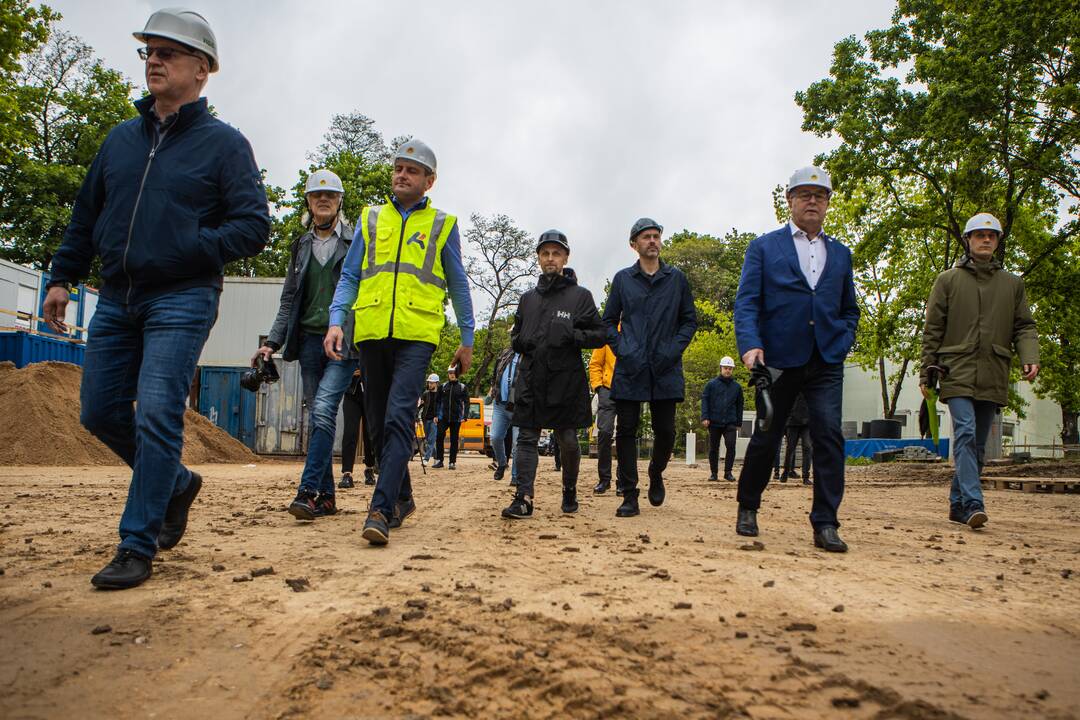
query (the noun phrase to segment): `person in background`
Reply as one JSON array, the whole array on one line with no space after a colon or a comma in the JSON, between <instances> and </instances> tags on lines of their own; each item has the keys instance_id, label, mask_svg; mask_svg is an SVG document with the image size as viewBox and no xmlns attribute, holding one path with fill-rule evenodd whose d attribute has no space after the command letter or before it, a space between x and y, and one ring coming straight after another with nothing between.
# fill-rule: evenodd
<instances>
[{"instance_id":1,"label":"person in background","mask_svg":"<svg viewBox=\"0 0 1080 720\"><path fill-rule=\"evenodd\" d=\"M368 431L368 424L364 421L363 410L363 390L362 371L357 368L342 401L342 407L344 419L341 454L342 460L342 475L338 488L354 488L352 473L355 462L357 444L363 432L362 445L365 485L372 486L376 484L376 476L374 454Z\"/></svg>"},{"instance_id":2,"label":"person in background","mask_svg":"<svg viewBox=\"0 0 1080 720\"><path fill-rule=\"evenodd\" d=\"M438 408L441 402L441 394L440 379L437 374L433 373L428 376L425 390L420 399L419 414L424 434L423 453L423 462L429 461L435 450L437 434L437 420Z\"/></svg>"},{"instance_id":3,"label":"person in background","mask_svg":"<svg viewBox=\"0 0 1080 720\"><path fill-rule=\"evenodd\" d=\"M431 467L441 469L444 465L444 447L446 436L449 430L450 441L449 458L449 470L455 470L459 441L460 424L466 419L466 413L469 403L469 396L466 386L457 379L456 367L451 366L448 370L448 380L440 389L440 402L438 406L437 421L438 426L435 453L436 461Z\"/></svg>"},{"instance_id":4,"label":"person in background","mask_svg":"<svg viewBox=\"0 0 1080 720\"><path fill-rule=\"evenodd\" d=\"M502 480L509 462L513 457L513 450L508 460L505 441L508 434L514 438L518 437L518 428L510 426L514 406L513 395L514 382L521 356L511 348L507 348L502 351L495 364L491 393L492 401L492 416L490 435L490 440L496 464L494 480Z\"/></svg>"},{"instance_id":5,"label":"person in background","mask_svg":"<svg viewBox=\"0 0 1080 720\"><path fill-rule=\"evenodd\" d=\"M778 480L785 484L789 478L800 478L794 468L796 448L800 441L802 445L802 461L803 475L802 480L804 485L811 485L810 473L811 467L812 445L809 427L809 412L804 395L800 393L796 398L788 418L785 439L786 448L783 474Z\"/></svg>"},{"instance_id":6,"label":"person in background","mask_svg":"<svg viewBox=\"0 0 1080 720\"><path fill-rule=\"evenodd\" d=\"M615 423L615 404L611 397L611 384L614 373L615 355L608 344L591 352L589 364L589 373L590 383L597 401L597 408L595 418L596 431L598 484L593 488L594 494L600 495L606 493L611 483L612 451ZM621 483L616 480L617 491L621 491Z\"/></svg>"},{"instance_id":7,"label":"person in background","mask_svg":"<svg viewBox=\"0 0 1080 720\"><path fill-rule=\"evenodd\" d=\"M735 481L732 471L735 457L737 435L743 421L744 401L741 385L733 378L735 364L733 358L725 355L720 361L720 376L711 379L704 387L701 400L701 423L709 432L710 443L709 447L710 481L718 481L719 444L722 438L726 446L724 480Z\"/></svg>"}]
</instances>

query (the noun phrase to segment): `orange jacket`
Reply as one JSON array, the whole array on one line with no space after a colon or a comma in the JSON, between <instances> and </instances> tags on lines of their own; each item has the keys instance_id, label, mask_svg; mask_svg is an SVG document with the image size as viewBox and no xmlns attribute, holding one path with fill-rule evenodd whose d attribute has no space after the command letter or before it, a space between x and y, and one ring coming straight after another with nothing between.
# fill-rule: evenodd
<instances>
[{"instance_id":1,"label":"orange jacket","mask_svg":"<svg viewBox=\"0 0 1080 720\"><path fill-rule=\"evenodd\" d=\"M610 389L613 376L616 358L609 345L605 345L596 349L592 352L589 364L590 389L594 390L598 387L602 386Z\"/></svg>"}]
</instances>

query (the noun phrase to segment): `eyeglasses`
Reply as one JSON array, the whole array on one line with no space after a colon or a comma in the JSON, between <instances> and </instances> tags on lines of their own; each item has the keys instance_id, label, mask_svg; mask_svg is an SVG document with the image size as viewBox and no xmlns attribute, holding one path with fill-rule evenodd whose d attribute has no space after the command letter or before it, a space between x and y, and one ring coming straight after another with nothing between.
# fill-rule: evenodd
<instances>
[{"instance_id":1,"label":"eyeglasses","mask_svg":"<svg viewBox=\"0 0 1080 720\"><path fill-rule=\"evenodd\" d=\"M340 194L339 192L333 191L315 190L307 193L307 197L315 199L336 199Z\"/></svg>"},{"instance_id":2,"label":"eyeglasses","mask_svg":"<svg viewBox=\"0 0 1080 720\"><path fill-rule=\"evenodd\" d=\"M191 52L169 47L155 47L145 46L137 49L137 54L141 60L146 61L155 55L163 62L169 62L174 56L187 55L185 56L200 57L197 53Z\"/></svg>"},{"instance_id":3,"label":"eyeglasses","mask_svg":"<svg viewBox=\"0 0 1080 720\"><path fill-rule=\"evenodd\" d=\"M820 202L824 202L828 200L829 194L825 192L803 191L797 191L792 193L793 197L801 201L815 200Z\"/></svg>"}]
</instances>

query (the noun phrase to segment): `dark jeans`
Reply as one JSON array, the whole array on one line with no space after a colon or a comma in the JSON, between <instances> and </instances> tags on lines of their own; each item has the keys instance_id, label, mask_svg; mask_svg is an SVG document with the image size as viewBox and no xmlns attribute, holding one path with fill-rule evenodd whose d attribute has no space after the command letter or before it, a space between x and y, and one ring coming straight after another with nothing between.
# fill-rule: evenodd
<instances>
[{"instance_id":1,"label":"dark jeans","mask_svg":"<svg viewBox=\"0 0 1080 720\"><path fill-rule=\"evenodd\" d=\"M516 447L515 466L517 470L517 497L533 497L534 488L538 459L538 444L541 428L520 427ZM562 482L564 487L576 487L580 462L580 449L577 439L577 430L572 428L552 430L553 436L558 435L561 458Z\"/></svg>"},{"instance_id":2,"label":"dark jeans","mask_svg":"<svg viewBox=\"0 0 1080 720\"><path fill-rule=\"evenodd\" d=\"M342 401L343 418L342 459L342 472L351 474L354 467L357 447L361 431L363 432L363 440L362 445L364 466L369 469L375 465L374 454L368 430L368 423L364 422L363 407L363 391L346 392Z\"/></svg>"},{"instance_id":3,"label":"dark jeans","mask_svg":"<svg viewBox=\"0 0 1080 720\"><path fill-rule=\"evenodd\" d=\"M361 365L365 381L364 406L365 418L370 424L369 432L380 472L369 508L382 512L387 519L391 518L397 500L411 498L412 490L408 467L415 441L415 421L418 401L423 391L427 369L435 346L425 342L383 339L360 342Z\"/></svg>"},{"instance_id":4,"label":"dark jeans","mask_svg":"<svg viewBox=\"0 0 1080 720\"><path fill-rule=\"evenodd\" d=\"M618 465L617 478L622 482L624 490L636 490L638 482L637 459L637 435L640 423L642 402L616 399L617 428L616 433L616 449ZM651 472L661 473L665 470L674 447L675 439L675 423L676 401L671 400L650 401L651 421L654 437L653 447L650 459L649 468Z\"/></svg>"},{"instance_id":5,"label":"dark jeans","mask_svg":"<svg viewBox=\"0 0 1080 720\"><path fill-rule=\"evenodd\" d=\"M734 425L714 425L710 424L709 431L710 444L709 449L709 459L711 474L715 477L718 473L719 449L721 438L725 444L725 476L731 474L735 458L738 426Z\"/></svg>"},{"instance_id":6,"label":"dark jeans","mask_svg":"<svg viewBox=\"0 0 1080 720\"><path fill-rule=\"evenodd\" d=\"M811 466L812 444L809 427L805 425L791 425L786 428L786 449L784 465L784 473L789 474L794 468L796 448L798 443L802 442L802 462L803 478L808 480Z\"/></svg>"},{"instance_id":7,"label":"dark jeans","mask_svg":"<svg viewBox=\"0 0 1080 720\"><path fill-rule=\"evenodd\" d=\"M449 463L456 463L456 458L458 449L460 426L462 422L445 422L441 420L438 423L438 435L435 456L437 461L440 462L444 460L444 444L448 430L450 437Z\"/></svg>"},{"instance_id":8,"label":"dark jeans","mask_svg":"<svg viewBox=\"0 0 1080 720\"><path fill-rule=\"evenodd\" d=\"M841 430L843 384L843 363L827 364L815 349L810 361L802 367L786 369L772 387L771 394L774 410L774 417L769 431L763 432L756 426L748 447L739 479L738 500L740 507L756 510L760 507L762 494L769 481L769 473L786 430L785 423L799 391L804 393L809 409L814 475L813 502L809 520L815 528L840 526L836 515L844 493L844 440Z\"/></svg>"},{"instance_id":9,"label":"dark jeans","mask_svg":"<svg viewBox=\"0 0 1080 720\"><path fill-rule=\"evenodd\" d=\"M125 508L119 524L120 547L153 558L157 549L157 539L170 498L186 489L192 475L181 463L186 402L202 348L218 314L219 290L199 286L133 304L123 304L101 297L90 324L81 385L81 423L133 469Z\"/></svg>"},{"instance_id":10,"label":"dark jeans","mask_svg":"<svg viewBox=\"0 0 1080 720\"><path fill-rule=\"evenodd\" d=\"M335 490L333 471L333 448L336 431L337 414L344 394L348 387L357 366L357 359L330 360L323 349L323 336L305 332L301 339L299 359L305 398L309 413L309 439L305 463L300 482L299 491L334 496ZM309 400L312 385L314 389L314 398Z\"/></svg>"}]
</instances>

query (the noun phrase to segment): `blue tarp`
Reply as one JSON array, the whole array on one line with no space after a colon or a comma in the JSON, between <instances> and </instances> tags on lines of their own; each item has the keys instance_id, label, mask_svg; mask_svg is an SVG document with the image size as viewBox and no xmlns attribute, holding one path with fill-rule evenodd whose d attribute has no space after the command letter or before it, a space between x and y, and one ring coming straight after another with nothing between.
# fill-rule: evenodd
<instances>
[{"instance_id":1,"label":"blue tarp","mask_svg":"<svg viewBox=\"0 0 1080 720\"><path fill-rule=\"evenodd\" d=\"M882 450L912 446L919 446L924 447L944 458L949 458L949 438L941 438L936 449L932 440L908 439L879 439L845 440L845 453L847 457L859 457L872 458L874 453Z\"/></svg>"}]
</instances>

